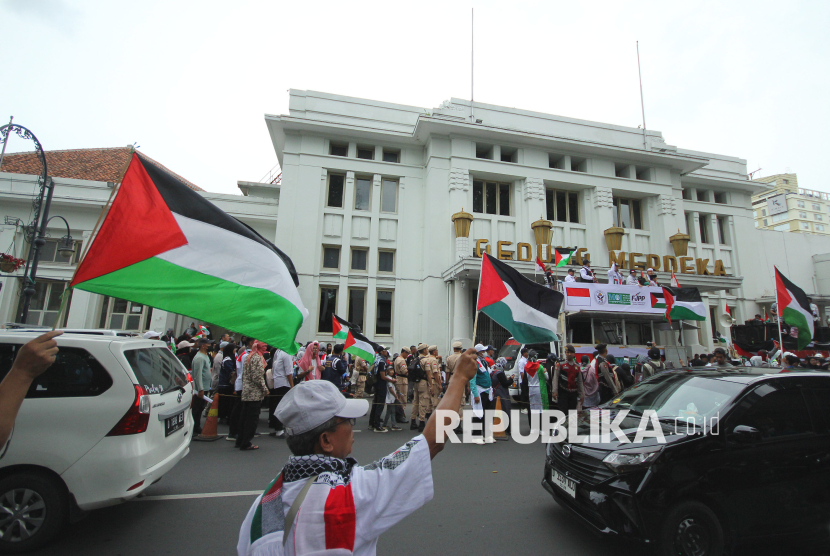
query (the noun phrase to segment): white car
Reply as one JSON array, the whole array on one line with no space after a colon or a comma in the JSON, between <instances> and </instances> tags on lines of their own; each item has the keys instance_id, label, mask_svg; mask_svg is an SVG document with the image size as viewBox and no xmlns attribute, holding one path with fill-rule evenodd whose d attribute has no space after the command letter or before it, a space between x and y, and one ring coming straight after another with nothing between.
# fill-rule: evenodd
<instances>
[{"instance_id":1,"label":"white car","mask_svg":"<svg viewBox=\"0 0 830 556\"><path fill-rule=\"evenodd\" d=\"M18 415L12 437L5 454L0 457L0 552L24 552L43 545L51 539L67 521L78 521L85 511L117 504L132 499L158 480L188 454L193 426L191 413L192 387L187 370L162 342L113 335L66 333L57 338L59 350L56 362L32 384ZM20 346L39 335L40 331L0 331L0 380L7 374Z\"/></svg>"}]
</instances>

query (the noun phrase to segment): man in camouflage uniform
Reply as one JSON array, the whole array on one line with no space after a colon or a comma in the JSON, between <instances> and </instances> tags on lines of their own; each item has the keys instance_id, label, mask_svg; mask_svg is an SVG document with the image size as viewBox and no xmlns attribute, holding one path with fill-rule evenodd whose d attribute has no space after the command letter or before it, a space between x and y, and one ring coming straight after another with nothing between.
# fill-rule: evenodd
<instances>
[{"instance_id":1,"label":"man in camouflage uniform","mask_svg":"<svg viewBox=\"0 0 830 556\"><path fill-rule=\"evenodd\" d=\"M438 349L436 345L433 345L428 348L427 366L422 366L424 370L431 379L430 392L430 397L431 405L429 413L431 414L437 406L439 402L439 396L443 390L443 383L441 377L441 366L438 357Z\"/></svg>"},{"instance_id":2,"label":"man in camouflage uniform","mask_svg":"<svg viewBox=\"0 0 830 556\"><path fill-rule=\"evenodd\" d=\"M410 429L416 429L422 433L430 413L432 413L430 391L430 383L429 372L425 366L428 355L427 351L428 346L422 343L417 346L418 350L411 356L419 358L421 368L424 374L420 381L414 386L415 390L413 400L413 405L411 413L411 425Z\"/></svg>"},{"instance_id":3,"label":"man in camouflage uniform","mask_svg":"<svg viewBox=\"0 0 830 556\"><path fill-rule=\"evenodd\" d=\"M462 354L462 344L459 340L452 343L453 353L449 355L446 361L446 375L447 373L446 382L449 384L456 365L458 360ZM462 396L458 411L459 417L464 418L462 413L464 402L464 396Z\"/></svg>"},{"instance_id":4,"label":"man in camouflage uniform","mask_svg":"<svg viewBox=\"0 0 830 556\"><path fill-rule=\"evenodd\" d=\"M360 373L357 380L355 397L361 400L364 396L365 386L368 373L368 366L366 361L359 357L355 357L354 372Z\"/></svg>"}]
</instances>

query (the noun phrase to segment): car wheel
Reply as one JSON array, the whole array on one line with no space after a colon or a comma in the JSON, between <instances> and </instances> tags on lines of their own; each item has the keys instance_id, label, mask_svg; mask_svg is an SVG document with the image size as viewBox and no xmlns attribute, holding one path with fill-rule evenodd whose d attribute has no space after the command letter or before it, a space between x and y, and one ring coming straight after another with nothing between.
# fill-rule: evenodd
<instances>
[{"instance_id":1,"label":"car wheel","mask_svg":"<svg viewBox=\"0 0 830 556\"><path fill-rule=\"evenodd\" d=\"M68 513L68 505L63 484L43 474L28 472L7 476L0 481L0 552L15 553L29 551L42 546L51 540L58 532L66 521Z\"/></svg>"},{"instance_id":2,"label":"car wheel","mask_svg":"<svg viewBox=\"0 0 830 556\"><path fill-rule=\"evenodd\" d=\"M694 501L687 501L679 504L670 511L663 523L658 553L662 556L722 556L725 546L724 533L716 515L704 504Z\"/></svg>"}]
</instances>

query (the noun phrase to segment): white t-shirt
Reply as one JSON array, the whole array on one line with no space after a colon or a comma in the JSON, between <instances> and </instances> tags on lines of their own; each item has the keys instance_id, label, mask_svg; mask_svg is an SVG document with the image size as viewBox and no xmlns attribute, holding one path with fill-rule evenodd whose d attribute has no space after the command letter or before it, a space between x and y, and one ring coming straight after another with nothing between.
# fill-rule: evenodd
<instances>
[{"instance_id":1,"label":"white t-shirt","mask_svg":"<svg viewBox=\"0 0 830 556\"><path fill-rule=\"evenodd\" d=\"M576 282L575 278L573 275L569 274L565 276L564 281L565 282Z\"/></svg>"},{"instance_id":2,"label":"white t-shirt","mask_svg":"<svg viewBox=\"0 0 830 556\"><path fill-rule=\"evenodd\" d=\"M518 373L518 382L520 385L523 381L522 374L523 376L525 366L527 362L527 358L520 356L517 362L516 366Z\"/></svg>"},{"instance_id":3,"label":"white t-shirt","mask_svg":"<svg viewBox=\"0 0 830 556\"><path fill-rule=\"evenodd\" d=\"M626 280L625 284L631 286L638 286L639 282L636 276L634 275L629 275Z\"/></svg>"},{"instance_id":4,"label":"white t-shirt","mask_svg":"<svg viewBox=\"0 0 830 556\"><path fill-rule=\"evenodd\" d=\"M237 548L238 556L299 556L321 553L327 549L340 548L343 552L329 552L333 554L352 554L356 556L374 556L379 536L433 498L433 485L429 447L423 435L419 435L391 454L374 463L364 467L354 465L347 477L325 470L319 473L301 505L288 540L283 547L283 539L284 517L311 474L323 468L322 462L334 459L321 456L290 457L287 467L302 470L305 466L314 470L299 473L299 479L282 483L281 489L276 488L280 479L267 493L266 501L261 494L252 505L241 527ZM329 538L327 533L330 523L341 525L354 515L354 529L340 527L335 538ZM262 500L260 535L251 544L251 532L257 510ZM282 515L273 503L281 499ZM343 460L333 460L345 465Z\"/></svg>"},{"instance_id":5,"label":"white t-shirt","mask_svg":"<svg viewBox=\"0 0 830 556\"><path fill-rule=\"evenodd\" d=\"M243 355L237 356L236 361L236 365L237 375L235 383L235 391L240 392L242 389L242 378L244 366L245 361L250 350L246 350Z\"/></svg>"},{"instance_id":6,"label":"white t-shirt","mask_svg":"<svg viewBox=\"0 0 830 556\"><path fill-rule=\"evenodd\" d=\"M287 387L291 387L286 376L289 374L293 374L293 364L291 356L282 350L277 350L275 356L275 360L272 366L273 371L272 376L273 376L274 388Z\"/></svg>"}]
</instances>

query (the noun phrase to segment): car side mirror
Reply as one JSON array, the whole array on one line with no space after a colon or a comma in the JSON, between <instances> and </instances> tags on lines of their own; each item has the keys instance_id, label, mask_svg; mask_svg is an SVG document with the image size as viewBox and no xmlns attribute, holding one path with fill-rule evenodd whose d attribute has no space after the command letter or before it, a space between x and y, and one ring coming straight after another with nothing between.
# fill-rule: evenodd
<instances>
[{"instance_id":1,"label":"car side mirror","mask_svg":"<svg viewBox=\"0 0 830 556\"><path fill-rule=\"evenodd\" d=\"M745 425L738 425L732 430L731 439L739 443L747 444L757 442L761 440L761 434L759 430L753 427Z\"/></svg>"}]
</instances>

